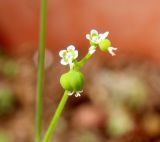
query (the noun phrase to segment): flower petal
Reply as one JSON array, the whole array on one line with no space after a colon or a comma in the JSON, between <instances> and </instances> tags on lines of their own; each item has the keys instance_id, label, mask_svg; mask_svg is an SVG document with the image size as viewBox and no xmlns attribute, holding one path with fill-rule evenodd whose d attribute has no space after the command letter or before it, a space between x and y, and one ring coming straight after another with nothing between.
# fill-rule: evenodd
<instances>
[{"instance_id":1,"label":"flower petal","mask_svg":"<svg viewBox=\"0 0 160 142\"><path fill-rule=\"evenodd\" d=\"M70 96L72 96L74 93L74 91L73 91L68 94Z\"/></svg>"},{"instance_id":2,"label":"flower petal","mask_svg":"<svg viewBox=\"0 0 160 142\"><path fill-rule=\"evenodd\" d=\"M68 52L66 50L62 50L59 52L59 56L63 58L65 53Z\"/></svg>"},{"instance_id":3,"label":"flower petal","mask_svg":"<svg viewBox=\"0 0 160 142\"><path fill-rule=\"evenodd\" d=\"M78 56L78 51L76 49L74 52L74 58L75 60Z\"/></svg>"},{"instance_id":4,"label":"flower petal","mask_svg":"<svg viewBox=\"0 0 160 142\"><path fill-rule=\"evenodd\" d=\"M82 95L80 93L84 92L83 91L82 89L81 91L77 91L75 95L75 97L80 97Z\"/></svg>"},{"instance_id":5,"label":"flower petal","mask_svg":"<svg viewBox=\"0 0 160 142\"><path fill-rule=\"evenodd\" d=\"M99 35L101 39L102 40L106 39L109 34L109 32L104 32L106 33L100 34Z\"/></svg>"},{"instance_id":6,"label":"flower petal","mask_svg":"<svg viewBox=\"0 0 160 142\"><path fill-rule=\"evenodd\" d=\"M75 97L80 97L82 95L78 92L76 92Z\"/></svg>"},{"instance_id":7,"label":"flower petal","mask_svg":"<svg viewBox=\"0 0 160 142\"><path fill-rule=\"evenodd\" d=\"M69 63L67 62L63 59L61 59L60 63L63 65L67 65Z\"/></svg>"},{"instance_id":8,"label":"flower petal","mask_svg":"<svg viewBox=\"0 0 160 142\"><path fill-rule=\"evenodd\" d=\"M91 40L91 38L89 34L86 34L86 39Z\"/></svg>"},{"instance_id":9,"label":"flower petal","mask_svg":"<svg viewBox=\"0 0 160 142\"><path fill-rule=\"evenodd\" d=\"M111 47L109 47L108 50L109 53L113 56L117 55L113 52L117 50L117 48Z\"/></svg>"},{"instance_id":10,"label":"flower petal","mask_svg":"<svg viewBox=\"0 0 160 142\"><path fill-rule=\"evenodd\" d=\"M96 51L96 47L94 46L90 46L89 50L89 54L91 54L91 55Z\"/></svg>"},{"instance_id":11,"label":"flower petal","mask_svg":"<svg viewBox=\"0 0 160 142\"><path fill-rule=\"evenodd\" d=\"M74 51L75 50L75 46L73 45L71 45L67 47L67 51Z\"/></svg>"},{"instance_id":12,"label":"flower petal","mask_svg":"<svg viewBox=\"0 0 160 142\"><path fill-rule=\"evenodd\" d=\"M93 29L92 29L90 33L92 37L94 35L98 35L98 34L97 30Z\"/></svg>"}]
</instances>

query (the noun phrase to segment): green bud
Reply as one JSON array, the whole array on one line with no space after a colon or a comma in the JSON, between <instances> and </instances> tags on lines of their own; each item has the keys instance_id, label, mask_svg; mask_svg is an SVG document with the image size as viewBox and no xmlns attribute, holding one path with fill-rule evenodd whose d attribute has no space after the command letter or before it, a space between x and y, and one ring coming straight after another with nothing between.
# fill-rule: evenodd
<instances>
[{"instance_id":1,"label":"green bud","mask_svg":"<svg viewBox=\"0 0 160 142\"><path fill-rule=\"evenodd\" d=\"M99 45L100 49L105 52L107 52L109 47L111 47L111 43L110 40L106 39L105 39L103 40L99 43Z\"/></svg>"},{"instance_id":2,"label":"green bud","mask_svg":"<svg viewBox=\"0 0 160 142\"><path fill-rule=\"evenodd\" d=\"M62 75L60 79L60 82L61 86L65 89L63 90L74 91L81 91L83 89L84 81L84 76L81 72L73 70L70 70L70 71Z\"/></svg>"}]
</instances>

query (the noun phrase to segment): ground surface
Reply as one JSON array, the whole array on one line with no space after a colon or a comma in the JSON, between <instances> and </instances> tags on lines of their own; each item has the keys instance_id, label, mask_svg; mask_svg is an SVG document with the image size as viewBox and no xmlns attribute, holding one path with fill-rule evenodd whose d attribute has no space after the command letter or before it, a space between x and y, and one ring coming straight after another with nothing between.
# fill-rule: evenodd
<instances>
[{"instance_id":1,"label":"ground surface","mask_svg":"<svg viewBox=\"0 0 160 142\"><path fill-rule=\"evenodd\" d=\"M157 66L149 62L137 59L131 59L123 58L117 61L113 59L112 62L100 61L100 57L95 57L95 59L90 61L83 71L86 77L86 84L84 90L84 92L80 98L71 97L68 102L55 134L53 138L55 142L125 142L160 142L160 87L159 89L160 81L160 68ZM0 117L0 142L10 142L32 142L34 135L35 96L36 80L36 74L37 68L31 56L27 57L11 58L1 58L2 64L1 69L5 67L3 66L10 61L14 62L15 66L7 71L13 70L14 67L16 68L16 73L7 73L1 70L0 85L1 89L5 88L10 90L15 98L14 102L9 109L6 109L7 113L1 116ZM44 101L43 126L43 134L50 120L60 99L63 92L59 84L58 80L61 74L67 70L58 63L58 59L55 57L46 70L45 79ZM3 93L1 94L5 95L7 94Z\"/></svg>"}]
</instances>

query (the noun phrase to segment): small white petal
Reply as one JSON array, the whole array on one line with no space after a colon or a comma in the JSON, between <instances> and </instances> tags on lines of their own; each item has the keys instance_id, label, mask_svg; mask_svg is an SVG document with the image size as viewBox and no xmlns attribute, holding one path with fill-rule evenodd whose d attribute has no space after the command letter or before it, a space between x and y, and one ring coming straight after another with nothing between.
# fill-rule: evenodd
<instances>
[{"instance_id":1,"label":"small white petal","mask_svg":"<svg viewBox=\"0 0 160 142\"><path fill-rule=\"evenodd\" d=\"M102 40L106 39L109 33L110 32L106 32L102 34L99 34L99 35L101 39Z\"/></svg>"},{"instance_id":2,"label":"small white petal","mask_svg":"<svg viewBox=\"0 0 160 142\"><path fill-rule=\"evenodd\" d=\"M89 54L91 54L91 55L96 51L96 47L95 46L91 46L89 49Z\"/></svg>"},{"instance_id":3,"label":"small white petal","mask_svg":"<svg viewBox=\"0 0 160 142\"><path fill-rule=\"evenodd\" d=\"M109 34L109 32L105 32L103 35L107 37Z\"/></svg>"},{"instance_id":4,"label":"small white petal","mask_svg":"<svg viewBox=\"0 0 160 142\"><path fill-rule=\"evenodd\" d=\"M72 96L74 93L74 91L73 91L68 94L70 96Z\"/></svg>"},{"instance_id":5,"label":"small white petal","mask_svg":"<svg viewBox=\"0 0 160 142\"><path fill-rule=\"evenodd\" d=\"M92 29L90 33L92 37L92 35L97 35L98 35L98 34L97 30L93 29Z\"/></svg>"},{"instance_id":6,"label":"small white petal","mask_svg":"<svg viewBox=\"0 0 160 142\"><path fill-rule=\"evenodd\" d=\"M82 95L78 92L76 92L75 97L80 97Z\"/></svg>"},{"instance_id":7,"label":"small white petal","mask_svg":"<svg viewBox=\"0 0 160 142\"><path fill-rule=\"evenodd\" d=\"M63 65L67 65L69 63L67 62L63 59L61 59L60 63Z\"/></svg>"},{"instance_id":8,"label":"small white petal","mask_svg":"<svg viewBox=\"0 0 160 142\"><path fill-rule=\"evenodd\" d=\"M64 53L68 52L66 50L62 50L59 52L59 56L62 57L64 56Z\"/></svg>"},{"instance_id":9,"label":"small white petal","mask_svg":"<svg viewBox=\"0 0 160 142\"><path fill-rule=\"evenodd\" d=\"M91 38L89 34L86 34L86 39L91 40Z\"/></svg>"},{"instance_id":10,"label":"small white petal","mask_svg":"<svg viewBox=\"0 0 160 142\"><path fill-rule=\"evenodd\" d=\"M75 95L75 97L80 97L82 95L80 93L84 92L83 91L82 89L81 91L77 91Z\"/></svg>"},{"instance_id":11,"label":"small white petal","mask_svg":"<svg viewBox=\"0 0 160 142\"><path fill-rule=\"evenodd\" d=\"M89 50L89 54L92 54L90 55L94 54L96 50Z\"/></svg>"},{"instance_id":12,"label":"small white petal","mask_svg":"<svg viewBox=\"0 0 160 142\"><path fill-rule=\"evenodd\" d=\"M75 46L73 45L71 45L67 47L67 51L71 51L70 50L74 51L75 50Z\"/></svg>"},{"instance_id":13,"label":"small white petal","mask_svg":"<svg viewBox=\"0 0 160 142\"><path fill-rule=\"evenodd\" d=\"M74 58L75 60L78 56L78 51L76 49L74 52Z\"/></svg>"},{"instance_id":14,"label":"small white petal","mask_svg":"<svg viewBox=\"0 0 160 142\"><path fill-rule=\"evenodd\" d=\"M117 48L111 47L109 47L108 50L109 53L113 56L117 55L113 52L117 50Z\"/></svg>"}]
</instances>

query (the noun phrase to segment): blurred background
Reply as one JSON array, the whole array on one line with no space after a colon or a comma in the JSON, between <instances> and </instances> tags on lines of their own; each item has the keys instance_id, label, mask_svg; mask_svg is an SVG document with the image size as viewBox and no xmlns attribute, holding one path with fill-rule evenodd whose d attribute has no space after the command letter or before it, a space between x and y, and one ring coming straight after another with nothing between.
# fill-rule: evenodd
<instances>
[{"instance_id":1,"label":"blurred background","mask_svg":"<svg viewBox=\"0 0 160 142\"><path fill-rule=\"evenodd\" d=\"M108 54L98 51L86 65L82 70L86 77L86 81L84 91L80 98L70 97L54 136L53 140L57 142L155 142L160 142L160 51L160 15L159 0L99 0L48 0L47 21L46 56L45 63L45 85L44 94L43 133L44 133L55 110L61 98L63 91L59 83L59 79L60 75L69 69L59 64L60 59L58 55L59 50L63 49L69 45L74 44L80 52L79 60L83 57L87 51L89 44L84 36L92 29L96 29L100 32L110 31L109 38L112 42L113 46L118 48L117 56L112 57ZM24 0L0 0L0 142L32 142L34 137L35 102L36 92L37 64L37 55L39 27L39 21L40 1Z\"/></svg>"}]
</instances>

